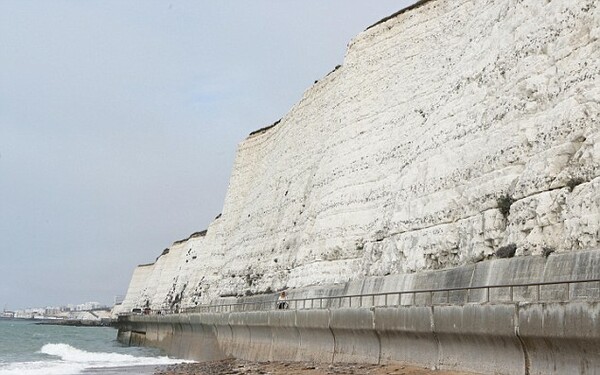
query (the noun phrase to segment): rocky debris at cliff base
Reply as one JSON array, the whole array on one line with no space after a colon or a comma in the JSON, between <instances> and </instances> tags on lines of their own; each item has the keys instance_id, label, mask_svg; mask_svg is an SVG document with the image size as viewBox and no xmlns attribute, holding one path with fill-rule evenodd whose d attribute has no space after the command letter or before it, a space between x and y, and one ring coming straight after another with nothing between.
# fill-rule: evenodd
<instances>
[{"instance_id":1,"label":"rocky debris at cliff base","mask_svg":"<svg viewBox=\"0 0 600 375\"><path fill-rule=\"evenodd\" d=\"M380 365L343 363L329 364L319 364L307 362L254 362L234 359L227 360L195 363L186 363L167 366L156 371L154 375L279 375L338 375L347 374L370 375L466 375L473 373L451 371L435 370L414 366L399 364Z\"/></svg>"}]
</instances>

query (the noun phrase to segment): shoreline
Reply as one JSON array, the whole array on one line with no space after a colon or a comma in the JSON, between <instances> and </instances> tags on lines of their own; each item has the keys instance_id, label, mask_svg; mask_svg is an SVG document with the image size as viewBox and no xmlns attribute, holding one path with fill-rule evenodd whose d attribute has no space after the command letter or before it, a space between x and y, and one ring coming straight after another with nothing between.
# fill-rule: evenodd
<instances>
[{"instance_id":1,"label":"shoreline","mask_svg":"<svg viewBox=\"0 0 600 375\"><path fill-rule=\"evenodd\" d=\"M163 366L156 370L153 375L223 375L227 374L244 375L266 374L277 375L325 375L342 374L373 375L474 375L477 373L442 370L437 370L399 363L382 365L353 363L323 363L301 362L281 361L263 362L249 361L237 359L228 359L226 360L205 362L185 363Z\"/></svg>"},{"instance_id":2,"label":"shoreline","mask_svg":"<svg viewBox=\"0 0 600 375\"><path fill-rule=\"evenodd\" d=\"M94 367L83 370L82 374L84 375L88 374L105 375L122 375L126 374L145 375L153 375L163 367L162 365L137 365L135 366L129 366L107 367Z\"/></svg>"}]
</instances>

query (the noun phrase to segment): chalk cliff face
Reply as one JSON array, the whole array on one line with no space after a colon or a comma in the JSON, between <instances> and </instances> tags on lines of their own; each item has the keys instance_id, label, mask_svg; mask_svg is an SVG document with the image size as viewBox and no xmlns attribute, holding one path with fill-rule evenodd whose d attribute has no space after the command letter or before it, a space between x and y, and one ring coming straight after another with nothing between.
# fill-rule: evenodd
<instances>
[{"instance_id":1,"label":"chalk cliff face","mask_svg":"<svg viewBox=\"0 0 600 375\"><path fill-rule=\"evenodd\" d=\"M344 64L315 84L277 125L251 135L239 146L222 215L212 223L205 234L176 244L153 265L136 269L123 308L148 304L153 308L191 306L222 296L345 281L360 277L446 268L488 259L516 247L516 256L596 248L600 238L600 6L596 0L479 0L437 0L425 2L363 32L350 44Z\"/></svg>"}]
</instances>

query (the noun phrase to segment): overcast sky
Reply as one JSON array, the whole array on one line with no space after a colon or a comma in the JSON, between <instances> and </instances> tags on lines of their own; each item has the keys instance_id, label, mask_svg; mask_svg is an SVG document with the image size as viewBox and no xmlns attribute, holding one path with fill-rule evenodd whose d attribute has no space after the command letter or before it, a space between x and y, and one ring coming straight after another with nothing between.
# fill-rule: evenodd
<instances>
[{"instance_id":1,"label":"overcast sky","mask_svg":"<svg viewBox=\"0 0 600 375\"><path fill-rule=\"evenodd\" d=\"M252 131L280 119L314 82L342 63L348 42L371 24L414 1L388 0L157 1L103 0L40 1L0 0L0 310L96 301L111 304L114 296L125 293L135 265L151 262L174 241L205 228L221 210L237 145Z\"/></svg>"}]
</instances>

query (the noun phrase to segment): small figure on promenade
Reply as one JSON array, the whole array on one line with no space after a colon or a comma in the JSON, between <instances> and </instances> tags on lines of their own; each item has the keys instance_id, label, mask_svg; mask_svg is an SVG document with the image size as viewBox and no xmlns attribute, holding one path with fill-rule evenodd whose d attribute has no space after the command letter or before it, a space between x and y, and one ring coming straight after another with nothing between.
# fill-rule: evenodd
<instances>
[{"instance_id":1,"label":"small figure on promenade","mask_svg":"<svg viewBox=\"0 0 600 375\"><path fill-rule=\"evenodd\" d=\"M285 291L282 291L278 297L277 306L278 309L288 309L289 306L287 300L287 295Z\"/></svg>"}]
</instances>

